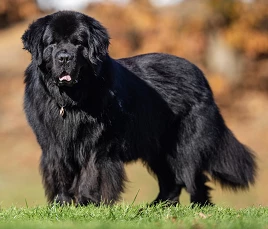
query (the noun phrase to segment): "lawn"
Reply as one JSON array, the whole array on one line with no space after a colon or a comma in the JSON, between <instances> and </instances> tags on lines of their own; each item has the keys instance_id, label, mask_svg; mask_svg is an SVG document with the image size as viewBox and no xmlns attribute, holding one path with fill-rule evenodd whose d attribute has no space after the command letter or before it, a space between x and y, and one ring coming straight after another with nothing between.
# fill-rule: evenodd
<instances>
[{"instance_id":1,"label":"lawn","mask_svg":"<svg viewBox=\"0 0 268 229\"><path fill-rule=\"evenodd\" d=\"M21 208L15 207L11 207L0 210L0 228L14 228L18 229L23 228L45 228L49 229L56 228L73 228L77 229L81 228L98 229L125 229L144 228L187 229L189 228L194 229L217 228L217 229L236 228L250 229L255 228L268 228L268 207L252 207L238 210L231 208L212 206L202 208L190 206L184 206L180 205L169 207L162 204L155 206L148 206L144 204L135 205L122 203L114 206L101 206L97 207L93 205L85 207L66 206L62 207L55 204L46 206L26 207Z\"/></svg>"}]
</instances>

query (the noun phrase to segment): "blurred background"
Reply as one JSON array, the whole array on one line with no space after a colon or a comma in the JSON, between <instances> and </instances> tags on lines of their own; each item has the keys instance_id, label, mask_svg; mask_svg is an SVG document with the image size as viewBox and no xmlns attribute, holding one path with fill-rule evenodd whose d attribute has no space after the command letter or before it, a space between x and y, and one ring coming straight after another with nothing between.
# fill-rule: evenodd
<instances>
[{"instance_id":1,"label":"blurred background","mask_svg":"<svg viewBox=\"0 0 268 229\"><path fill-rule=\"evenodd\" d=\"M232 193L228 191L222 191L217 184L211 183L213 201L220 205L238 208L250 206L268 206L268 54L268 2L264 0L133 0L113 0L107 1L91 0L0 0L0 207L42 205L46 203L38 169L40 153L40 149L31 130L26 121L23 109L24 71L31 59L30 54L22 49L21 37L29 23L41 16L62 9L73 9L81 11L99 20L108 30L111 37L110 55L115 58L130 56L150 52L164 52L187 58L202 69L210 83L216 100L227 123L239 140L255 151L258 159L259 171L256 185L247 192ZM158 190L157 183L148 173L139 162L126 166L129 181L122 201L132 202L137 194L136 203L152 201L156 197ZM189 204L189 196L184 192L181 198L182 204Z\"/></svg>"}]
</instances>

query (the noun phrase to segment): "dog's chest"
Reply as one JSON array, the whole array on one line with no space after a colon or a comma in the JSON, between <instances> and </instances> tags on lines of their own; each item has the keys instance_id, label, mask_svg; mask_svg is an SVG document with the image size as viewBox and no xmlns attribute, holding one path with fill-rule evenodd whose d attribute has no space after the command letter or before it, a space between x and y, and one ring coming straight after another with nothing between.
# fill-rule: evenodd
<instances>
[{"instance_id":1,"label":"dog's chest","mask_svg":"<svg viewBox=\"0 0 268 229\"><path fill-rule=\"evenodd\" d=\"M91 145L95 145L99 138L103 134L104 128L103 123L89 115L85 112L80 110L74 110L66 108L60 108L58 112L59 112L56 122L59 124L54 127L58 129L54 129L58 135L57 138L67 144L75 145L81 142L85 143L86 142Z\"/></svg>"}]
</instances>

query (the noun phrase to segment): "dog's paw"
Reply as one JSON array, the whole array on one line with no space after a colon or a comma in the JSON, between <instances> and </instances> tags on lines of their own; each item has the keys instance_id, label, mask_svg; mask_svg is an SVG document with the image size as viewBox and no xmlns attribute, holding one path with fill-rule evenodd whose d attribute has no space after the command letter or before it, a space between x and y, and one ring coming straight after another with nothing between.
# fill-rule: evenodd
<instances>
[{"instance_id":1,"label":"dog's paw","mask_svg":"<svg viewBox=\"0 0 268 229\"><path fill-rule=\"evenodd\" d=\"M54 198L54 202L59 204L62 205L68 205L72 203L73 201L72 197L71 197L66 194L59 194Z\"/></svg>"}]
</instances>

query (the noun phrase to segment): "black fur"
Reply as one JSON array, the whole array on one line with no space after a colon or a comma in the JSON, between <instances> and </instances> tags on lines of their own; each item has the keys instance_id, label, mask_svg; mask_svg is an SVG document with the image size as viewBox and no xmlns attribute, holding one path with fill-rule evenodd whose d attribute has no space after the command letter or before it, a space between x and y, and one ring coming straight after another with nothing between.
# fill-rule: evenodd
<instances>
[{"instance_id":1,"label":"black fur","mask_svg":"<svg viewBox=\"0 0 268 229\"><path fill-rule=\"evenodd\" d=\"M25 47L32 55L32 60L25 74L25 97L24 106L27 118L42 149L42 155L40 165L46 194L49 202L56 201L63 203L74 201L78 204L99 203L103 202L108 204L118 200L124 187L125 174L123 164L140 159L157 177L160 190L155 202L166 201L176 203L182 188L186 188L191 197L191 203L210 204L209 188L205 184L208 180L207 174L224 186L235 190L247 188L254 183L256 167L253 154L234 137L231 131L227 128L215 102L210 88L203 74L196 66L184 59L166 54L149 54L116 60L111 58L108 54L109 37L105 28L94 19L76 12L62 11L42 18L31 24L22 38Z\"/></svg>"}]
</instances>

